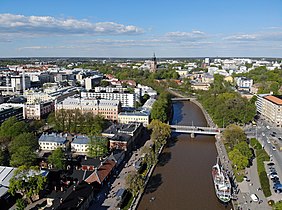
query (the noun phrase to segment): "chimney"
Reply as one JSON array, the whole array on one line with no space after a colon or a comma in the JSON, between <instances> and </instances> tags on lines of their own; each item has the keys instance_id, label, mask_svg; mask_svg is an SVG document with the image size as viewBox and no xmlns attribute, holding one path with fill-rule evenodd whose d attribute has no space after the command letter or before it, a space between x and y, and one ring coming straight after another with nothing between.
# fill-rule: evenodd
<instances>
[{"instance_id":1,"label":"chimney","mask_svg":"<svg viewBox=\"0 0 282 210\"><path fill-rule=\"evenodd\" d=\"M76 190L76 186L74 184L73 189L74 192Z\"/></svg>"},{"instance_id":2,"label":"chimney","mask_svg":"<svg viewBox=\"0 0 282 210\"><path fill-rule=\"evenodd\" d=\"M57 191L57 186L54 186L54 190Z\"/></svg>"},{"instance_id":3,"label":"chimney","mask_svg":"<svg viewBox=\"0 0 282 210\"><path fill-rule=\"evenodd\" d=\"M85 156L85 160L87 160L87 156Z\"/></svg>"},{"instance_id":4,"label":"chimney","mask_svg":"<svg viewBox=\"0 0 282 210\"><path fill-rule=\"evenodd\" d=\"M63 199L61 197L60 199L60 203L62 204L63 203Z\"/></svg>"},{"instance_id":5,"label":"chimney","mask_svg":"<svg viewBox=\"0 0 282 210\"><path fill-rule=\"evenodd\" d=\"M65 191L64 190L63 186L61 186L61 192Z\"/></svg>"}]
</instances>

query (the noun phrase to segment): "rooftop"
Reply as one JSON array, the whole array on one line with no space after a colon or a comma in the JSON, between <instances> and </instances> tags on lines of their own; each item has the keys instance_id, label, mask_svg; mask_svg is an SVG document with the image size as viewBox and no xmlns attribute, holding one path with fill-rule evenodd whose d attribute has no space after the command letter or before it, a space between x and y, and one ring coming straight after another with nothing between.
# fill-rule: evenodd
<instances>
[{"instance_id":1,"label":"rooftop","mask_svg":"<svg viewBox=\"0 0 282 210\"><path fill-rule=\"evenodd\" d=\"M106 160L103 164L98 170L93 172L85 181L88 183L90 183L97 182L101 184L106 178L110 173L116 164L115 161L111 160Z\"/></svg>"},{"instance_id":2,"label":"rooftop","mask_svg":"<svg viewBox=\"0 0 282 210\"><path fill-rule=\"evenodd\" d=\"M88 144L89 142L89 138L86 136L75 136L72 142L72 144Z\"/></svg>"},{"instance_id":3,"label":"rooftop","mask_svg":"<svg viewBox=\"0 0 282 210\"><path fill-rule=\"evenodd\" d=\"M61 134L52 133L50 134L47 133L47 134L44 133L40 136L39 141L44 142L53 142L65 144L67 140L67 137Z\"/></svg>"},{"instance_id":4,"label":"rooftop","mask_svg":"<svg viewBox=\"0 0 282 210\"><path fill-rule=\"evenodd\" d=\"M14 174L14 172L16 169L17 168L2 166L0 166L0 199L8 190L10 180Z\"/></svg>"},{"instance_id":5,"label":"rooftop","mask_svg":"<svg viewBox=\"0 0 282 210\"><path fill-rule=\"evenodd\" d=\"M282 105L282 95L278 95L274 96L270 95L269 96L265 96L264 98L278 105Z\"/></svg>"}]
</instances>

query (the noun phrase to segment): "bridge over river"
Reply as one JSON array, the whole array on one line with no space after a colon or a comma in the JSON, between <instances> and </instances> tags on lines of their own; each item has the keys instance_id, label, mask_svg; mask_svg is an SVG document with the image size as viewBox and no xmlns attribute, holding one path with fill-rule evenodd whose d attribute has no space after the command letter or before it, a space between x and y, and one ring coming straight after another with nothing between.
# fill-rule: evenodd
<instances>
[{"instance_id":1,"label":"bridge over river","mask_svg":"<svg viewBox=\"0 0 282 210\"><path fill-rule=\"evenodd\" d=\"M219 133L225 129L221 128L205 127L194 126L176 125L170 125L172 133L173 132L186 133L190 133L192 138L196 137L195 136L195 134L208 135L214 135L221 134Z\"/></svg>"}]
</instances>

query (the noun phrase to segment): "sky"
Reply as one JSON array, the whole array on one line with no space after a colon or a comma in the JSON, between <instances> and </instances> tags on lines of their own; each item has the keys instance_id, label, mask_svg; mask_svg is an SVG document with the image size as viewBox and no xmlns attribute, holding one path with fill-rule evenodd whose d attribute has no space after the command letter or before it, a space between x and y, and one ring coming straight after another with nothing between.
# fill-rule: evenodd
<instances>
[{"instance_id":1,"label":"sky","mask_svg":"<svg viewBox=\"0 0 282 210\"><path fill-rule=\"evenodd\" d=\"M35 0L0 0L0 57L141 57L152 57L153 53L158 57L278 57L282 58L282 0L153 0L142 0L138 1L130 0L47 0L43 1Z\"/></svg>"}]
</instances>

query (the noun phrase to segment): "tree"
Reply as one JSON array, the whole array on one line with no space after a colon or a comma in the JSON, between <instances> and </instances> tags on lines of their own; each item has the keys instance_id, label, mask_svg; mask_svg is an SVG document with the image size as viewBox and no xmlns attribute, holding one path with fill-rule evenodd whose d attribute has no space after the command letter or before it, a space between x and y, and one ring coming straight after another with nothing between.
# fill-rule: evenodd
<instances>
[{"instance_id":1,"label":"tree","mask_svg":"<svg viewBox=\"0 0 282 210\"><path fill-rule=\"evenodd\" d=\"M239 150L242 155L246 157L248 158L246 159L250 159L252 156L253 155L248 145L245 141L243 141L241 142L236 145L235 146L234 148Z\"/></svg>"},{"instance_id":2,"label":"tree","mask_svg":"<svg viewBox=\"0 0 282 210\"><path fill-rule=\"evenodd\" d=\"M9 147L9 151L11 154L15 153L18 149L19 148L24 146L28 146L29 147L34 151L39 147L38 142L34 134L30 133L23 133L21 134L20 134L13 139Z\"/></svg>"},{"instance_id":3,"label":"tree","mask_svg":"<svg viewBox=\"0 0 282 210\"><path fill-rule=\"evenodd\" d=\"M54 168L59 169L64 169L64 153L62 149L63 148L58 147L58 148L54 150L50 156L48 158L48 162L54 166Z\"/></svg>"},{"instance_id":4,"label":"tree","mask_svg":"<svg viewBox=\"0 0 282 210\"><path fill-rule=\"evenodd\" d=\"M3 122L0 128L0 143L7 145L11 142L12 138L13 138L24 132L26 132L28 131L27 126L24 122L21 122L17 121L16 117L11 117L9 118Z\"/></svg>"},{"instance_id":5,"label":"tree","mask_svg":"<svg viewBox=\"0 0 282 210\"><path fill-rule=\"evenodd\" d=\"M241 152L237 149L233 149L235 150L230 151L228 154L229 157L232 162L232 165L238 170L242 170L246 168L248 164L248 158L241 154Z\"/></svg>"},{"instance_id":6,"label":"tree","mask_svg":"<svg viewBox=\"0 0 282 210\"><path fill-rule=\"evenodd\" d=\"M16 210L24 210L27 205L25 200L20 198L21 199L17 199L16 202Z\"/></svg>"},{"instance_id":7,"label":"tree","mask_svg":"<svg viewBox=\"0 0 282 210\"><path fill-rule=\"evenodd\" d=\"M148 125L148 129L152 129L152 131L151 138L153 139L155 146L155 153L157 154L159 150L162 145L166 144L167 137L168 138L169 138L171 133L170 127L169 125L158 120L152 120L152 122Z\"/></svg>"},{"instance_id":8,"label":"tree","mask_svg":"<svg viewBox=\"0 0 282 210\"><path fill-rule=\"evenodd\" d=\"M89 138L88 149L87 147L88 156L94 158L94 157L98 157L103 156L106 152L107 154L108 148L108 141L107 139L100 136L90 136Z\"/></svg>"},{"instance_id":9,"label":"tree","mask_svg":"<svg viewBox=\"0 0 282 210\"><path fill-rule=\"evenodd\" d=\"M41 190L43 190L46 182L46 177L42 176L38 167L30 166L32 167L24 166L20 166L19 168L15 170L13 177L11 178L8 191L13 195L17 194L15 193L20 193L23 197L25 199L30 203L32 202L32 196L37 195L38 195Z\"/></svg>"},{"instance_id":10,"label":"tree","mask_svg":"<svg viewBox=\"0 0 282 210\"><path fill-rule=\"evenodd\" d=\"M157 159L155 154L153 146L151 147L143 147L142 153L144 154L144 163L145 161L148 166L149 166L153 165L157 163Z\"/></svg>"},{"instance_id":11,"label":"tree","mask_svg":"<svg viewBox=\"0 0 282 210\"><path fill-rule=\"evenodd\" d=\"M4 164L5 158L5 154L1 147L0 148L0 165L2 166Z\"/></svg>"},{"instance_id":12,"label":"tree","mask_svg":"<svg viewBox=\"0 0 282 210\"><path fill-rule=\"evenodd\" d=\"M10 162L10 165L14 167L17 167L25 165L26 166L31 166L35 164L36 160L36 155L31 147L27 146L23 146L18 148L17 149L14 154L12 154Z\"/></svg>"},{"instance_id":13,"label":"tree","mask_svg":"<svg viewBox=\"0 0 282 210\"><path fill-rule=\"evenodd\" d=\"M223 135L225 142L228 146L227 148L229 151L233 149L235 145L241 142L246 140L246 136L242 128L237 125L233 124L227 126L223 133Z\"/></svg>"},{"instance_id":14,"label":"tree","mask_svg":"<svg viewBox=\"0 0 282 210\"><path fill-rule=\"evenodd\" d=\"M136 172L132 172L134 173L129 173L126 178L126 185L131 193L133 194L133 196L137 195L138 192L144 189L144 179L142 175Z\"/></svg>"}]
</instances>

